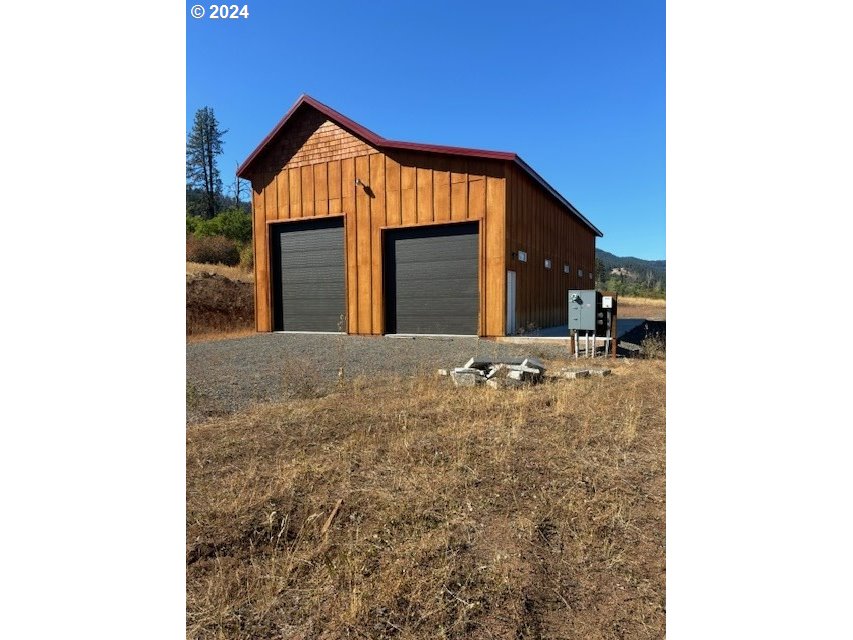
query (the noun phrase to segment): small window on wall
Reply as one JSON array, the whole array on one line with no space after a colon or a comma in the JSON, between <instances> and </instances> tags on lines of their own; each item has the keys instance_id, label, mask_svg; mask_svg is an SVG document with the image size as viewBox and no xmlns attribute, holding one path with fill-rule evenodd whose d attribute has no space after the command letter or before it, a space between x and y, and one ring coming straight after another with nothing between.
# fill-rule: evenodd
<instances>
[{"instance_id":1,"label":"small window on wall","mask_svg":"<svg viewBox=\"0 0 853 640\"><path fill-rule=\"evenodd\" d=\"M589 271L588 276L591 281L593 279L593 275L592 272L590 272Z\"/></svg>"},{"instance_id":2,"label":"small window on wall","mask_svg":"<svg viewBox=\"0 0 853 640\"><path fill-rule=\"evenodd\" d=\"M552 261L549 259L545 259L544 263L545 269L551 269L552 267Z\"/></svg>"},{"instance_id":3,"label":"small window on wall","mask_svg":"<svg viewBox=\"0 0 853 640\"><path fill-rule=\"evenodd\" d=\"M577 272L578 277L583 277L583 271L582 269L578 269L578 274Z\"/></svg>"},{"instance_id":4,"label":"small window on wall","mask_svg":"<svg viewBox=\"0 0 853 640\"><path fill-rule=\"evenodd\" d=\"M518 251L518 260L521 262L526 262L527 260L527 256L526 252L522 251Z\"/></svg>"},{"instance_id":5,"label":"small window on wall","mask_svg":"<svg viewBox=\"0 0 853 640\"><path fill-rule=\"evenodd\" d=\"M570 274L571 272L570 265L568 264L564 264L563 270L565 274Z\"/></svg>"}]
</instances>

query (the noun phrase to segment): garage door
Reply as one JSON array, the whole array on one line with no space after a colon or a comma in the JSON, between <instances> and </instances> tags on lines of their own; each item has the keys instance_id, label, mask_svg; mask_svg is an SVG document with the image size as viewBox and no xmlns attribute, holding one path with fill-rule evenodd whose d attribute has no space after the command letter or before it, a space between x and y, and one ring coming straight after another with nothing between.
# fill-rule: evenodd
<instances>
[{"instance_id":1,"label":"garage door","mask_svg":"<svg viewBox=\"0 0 853 640\"><path fill-rule=\"evenodd\" d=\"M289 223L274 225L271 233L273 265L274 330L342 332L341 316L345 313L344 231L342 218L331 219Z\"/></svg>"},{"instance_id":2,"label":"garage door","mask_svg":"<svg viewBox=\"0 0 853 640\"><path fill-rule=\"evenodd\" d=\"M477 335L479 306L478 266L478 225L474 223L412 228L386 231L385 259L386 333Z\"/></svg>"}]
</instances>

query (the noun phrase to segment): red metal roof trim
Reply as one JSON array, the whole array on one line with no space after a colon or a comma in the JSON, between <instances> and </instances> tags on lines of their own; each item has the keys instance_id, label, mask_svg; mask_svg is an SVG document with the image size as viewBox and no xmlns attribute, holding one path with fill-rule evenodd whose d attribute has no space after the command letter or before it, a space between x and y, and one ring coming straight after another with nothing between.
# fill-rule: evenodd
<instances>
[{"instance_id":1,"label":"red metal roof trim","mask_svg":"<svg viewBox=\"0 0 853 640\"><path fill-rule=\"evenodd\" d=\"M267 136L261 142L237 170L237 175L243 178L250 165L279 132L302 104L307 104L313 107L343 127L376 147L442 153L450 155L469 156L511 161L516 159L515 153L448 146L388 140L307 95L303 94Z\"/></svg>"},{"instance_id":2,"label":"red metal roof trim","mask_svg":"<svg viewBox=\"0 0 853 640\"><path fill-rule=\"evenodd\" d=\"M517 157L515 153L448 146L407 142L402 141L384 140L381 146L388 148L419 151L448 154L449 155L478 157L492 159L513 161Z\"/></svg>"},{"instance_id":3,"label":"red metal roof trim","mask_svg":"<svg viewBox=\"0 0 853 640\"><path fill-rule=\"evenodd\" d=\"M577 216L599 237L603 237L603 233L590 222L567 200L515 153L438 145L389 140L382 137L306 94L302 94L275 127L261 142L238 168L236 173L238 177L245 177L250 166L301 106L307 104L319 111L338 124L377 148L386 148L407 150L500 160L514 162L561 203Z\"/></svg>"},{"instance_id":4,"label":"red metal roof trim","mask_svg":"<svg viewBox=\"0 0 853 640\"><path fill-rule=\"evenodd\" d=\"M382 137L344 116L336 111L303 93L300 97L273 129L238 168L236 173L238 177L244 177L249 167L265 148L275 137L302 104L308 104L353 133L364 139L375 146L381 145L385 141Z\"/></svg>"},{"instance_id":5,"label":"red metal roof trim","mask_svg":"<svg viewBox=\"0 0 853 640\"><path fill-rule=\"evenodd\" d=\"M520 157L516 156L515 162L523 169L537 182L553 195L557 199L573 213L577 216L599 237L603 237L603 233L596 227L568 201L523 160Z\"/></svg>"}]
</instances>

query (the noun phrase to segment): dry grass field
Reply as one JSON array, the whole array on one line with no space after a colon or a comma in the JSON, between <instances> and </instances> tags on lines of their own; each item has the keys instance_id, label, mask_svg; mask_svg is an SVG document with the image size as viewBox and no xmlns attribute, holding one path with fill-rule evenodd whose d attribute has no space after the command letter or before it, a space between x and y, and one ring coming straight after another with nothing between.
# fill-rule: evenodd
<instances>
[{"instance_id":1,"label":"dry grass field","mask_svg":"<svg viewBox=\"0 0 853 640\"><path fill-rule=\"evenodd\" d=\"M214 265L186 261L186 272L188 280L203 274L214 274L219 275L236 282L250 283L254 283L254 273L251 271L247 271L239 267L228 266L220 264Z\"/></svg>"},{"instance_id":2,"label":"dry grass field","mask_svg":"<svg viewBox=\"0 0 853 640\"><path fill-rule=\"evenodd\" d=\"M665 615L665 360L618 360L610 377L554 381L521 390L454 389L448 379L422 376L347 380L324 396L297 370L288 377L288 397L187 427L187 637L200 639L475 638L539 639L552 638L663 638ZM187 341L214 340L253 333L252 275L237 268L187 263ZM620 298L620 316L665 320L665 300Z\"/></svg>"},{"instance_id":3,"label":"dry grass field","mask_svg":"<svg viewBox=\"0 0 853 640\"><path fill-rule=\"evenodd\" d=\"M455 389L447 378L422 377L345 381L334 393L316 398L312 392L187 427L187 638L372 638L640 639L664 637L665 611L665 360L619 360L608 377L553 381L521 390Z\"/></svg>"},{"instance_id":4,"label":"dry grass field","mask_svg":"<svg viewBox=\"0 0 853 640\"><path fill-rule=\"evenodd\" d=\"M647 320L655 320L662 321L666 319L666 299L641 298L637 297L620 296L618 300L618 313L620 317L627 318L643 318Z\"/></svg>"}]
</instances>

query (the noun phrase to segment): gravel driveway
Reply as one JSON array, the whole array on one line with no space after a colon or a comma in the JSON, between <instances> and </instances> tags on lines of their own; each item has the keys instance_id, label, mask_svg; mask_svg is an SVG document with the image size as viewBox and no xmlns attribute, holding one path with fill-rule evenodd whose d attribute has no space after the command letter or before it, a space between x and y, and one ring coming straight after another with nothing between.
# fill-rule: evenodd
<instances>
[{"instance_id":1,"label":"gravel driveway","mask_svg":"<svg viewBox=\"0 0 853 640\"><path fill-rule=\"evenodd\" d=\"M191 423L212 415L223 415L252 404L300 394L315 388L325 389L337 382L339 368L343 366L346 377L382 370L404 375L419 373L434 374L436 369L461 366L472 356L493 356L497 355L534 356L547 360L566 356L566 346L539 343L529 345L509 344L475 338L402 338L304 334L263 333L243 338L187 344L187 418Z\"/></svg>"}]
</instances>

